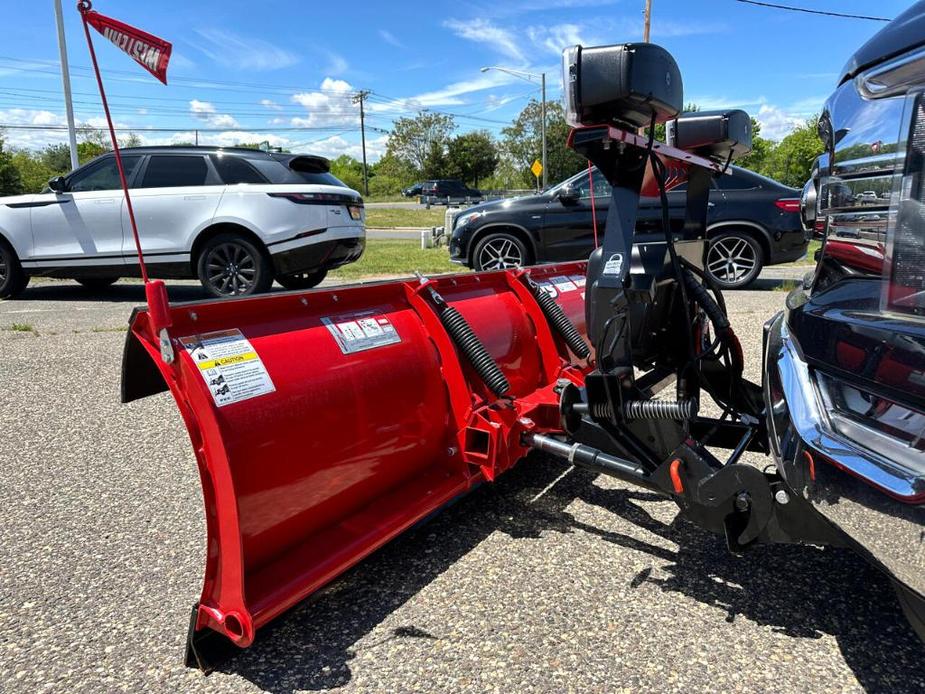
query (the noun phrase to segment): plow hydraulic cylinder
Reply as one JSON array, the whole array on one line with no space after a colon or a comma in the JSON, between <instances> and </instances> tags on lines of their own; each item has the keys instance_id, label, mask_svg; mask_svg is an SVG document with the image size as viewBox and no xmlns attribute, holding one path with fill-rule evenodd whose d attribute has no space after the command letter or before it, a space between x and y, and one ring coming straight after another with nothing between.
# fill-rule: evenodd
<instances>
[{"instance_id":1,"label":"plow hydraulic cylinder","mask_svg":"<svg viewBox=\"0 0 925 694\"><path fill-rule=\"evenodd\" d=\"M550 436L528 432L524 437L526 445L555 457L567 460L572 464L592 471L610 476L661 492L648 477L643 468L635 463L612 456L592 447L577 443L564 442Z\"/></svg>"}]
</instances>

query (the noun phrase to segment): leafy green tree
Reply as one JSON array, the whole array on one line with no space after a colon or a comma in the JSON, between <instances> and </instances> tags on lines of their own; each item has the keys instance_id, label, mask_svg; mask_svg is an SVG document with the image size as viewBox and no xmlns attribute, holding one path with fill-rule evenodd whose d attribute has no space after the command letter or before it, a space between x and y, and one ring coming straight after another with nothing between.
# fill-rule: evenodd
<instances>
[{"instance_id":1,"label":"leafy green tree","mask_svg":"<svg viewBox=\"0 0 925 694\"><path fill-rule=\"evenodd\" d=\"M498 162L497 146L488 131L474 131L456 137L449 142L447 155L448 161L448 171L451 176L472 184L477 188L480 180L490 177L494 172Z\"/></svg>"},{"instance_id":2,"label":"leafy green tree","mask_svg":"<svg viewBox=\"0 0 925 694\"><path fill-rule=\"evenodd\" d=\"M531 100L518 116L512 125L502 130L504 154L522 174L521 185L528 187L532 186L535 180L529 169L533 162L542 157L542 127L541 104L535 100ZM547 178L552 183L557 183L587 166L587 161L566 146L566 142L570 129L565 120L563 108L560 103L548 101L546 105L547 117Z\"/></svg>"},{"instance_id":3,"label":"leafy green tree","mask_svg":"<svg viewBox=\"0 0 925 694\"><path fill-rule=\"evenodd\" d=\"M347 154L343 154L330 162L330 170L332 174L352 189L359 191L363 191L363 164Z\"/></svg>"},{"instance_id":4,"label":"leafy green tree","mask_svg":"<svg viewBox=\"0 0 925 694\"><path fill-rule=\"evenodd\" d=\"M438 179L447 177L449 169L449 161L447 157L445 144L437 140L433 140L429 143L427 152L421 169L423 178L430 179Z\"/></svg>"},{"instance_id":5,"label":"leafy green tree","mask_svg":"<svg viewBox=\"0 0 925 694\"><path fill-rule=\"evenodd\" d=\"M751 153L737 160L735 164L742 167L762 174L768 158L776 146L774 142L761 136L761 124L753 117L751 118L752 128L752 149Z\"/></svg>"},{"instance_id":6,"label":"leafy green tree","mask_svg":"<svg viewBox=\"0 0 925 694\"><path fill-rule=\"evenodd\" d=\"M12 152L12 162L19 172L24 193L38 193L45 187L49 179L60 173L49 168L40 157L27 150L19 149Z\"/></svg>"},{"instance_id":7,"label":"leafy green tree","mask_svg":"<svg viewBox=\"0 0 925 694\"><path fill-rule=\"evenodd\" d=\"M817 133L818 117L813 117L795 129L771 149L761 166L761 173L792 187L802 187L810 176L813 162L824 150L823 144Z\"/></svg>"},{"instance_id":8,"label":"leafy green tree","mask_svg":"<svg viewBox=\"0 0 925 694\"><path fill-rule=\"evenodd\" d=\"M23 193L23 185L20 173L14 163L12 154L9 150L4 148L4 141L0 137L0 195L17 195Z\"/></svg>"},{"instance_id":9,"label":"leafy green tree","mask_svg":"<svg viewBox=\"0 0 925 694\"><path fill-rule=\"evenodd\" d=\"M456 126L453 118L447 115L422 111L412 118L400 118L394 122L387 146L387 153L405 162L422 175L428 167L433 167L439 163L438 151L443 154Z\"/></svg>"}]
</instances>

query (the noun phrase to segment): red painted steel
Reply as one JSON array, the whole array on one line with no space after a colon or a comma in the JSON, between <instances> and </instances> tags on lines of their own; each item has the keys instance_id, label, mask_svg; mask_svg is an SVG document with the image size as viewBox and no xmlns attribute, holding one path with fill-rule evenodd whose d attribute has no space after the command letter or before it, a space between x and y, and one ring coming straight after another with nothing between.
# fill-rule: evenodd
<instances>
[{"instance_id":1,"label":"red painted steel","mask_svg":"<svg viewBox=\"0 0 925 694\"><path fill-rule=\"evenodd\" d=\"M251 644L256 630L422 518L484 480L492 480L528 453L521 440L524 431L559 431L557 381L564 378L580 384L589 365L579 363L549 325L526 282L529 277L551 294L584 335L584 262L527 269L436 277L425 282L395 281L174 306L153 325L149 311L136 313L129 338L143 345L173 395L190 433L201 475L208 531L206 571L196 628L217 630L241 647ZM275 391L219 407L182 339L223 330L240 330L271 378ZM462 314L510 382L509 396L499 399L489 391L463 357L440 321L426 288L431 287ZM400 341L345 355L322 319L347 320L362 311L389 321ZM166 364L157 333L166 325L175 358Z\"/></svg>"}]
</instances>

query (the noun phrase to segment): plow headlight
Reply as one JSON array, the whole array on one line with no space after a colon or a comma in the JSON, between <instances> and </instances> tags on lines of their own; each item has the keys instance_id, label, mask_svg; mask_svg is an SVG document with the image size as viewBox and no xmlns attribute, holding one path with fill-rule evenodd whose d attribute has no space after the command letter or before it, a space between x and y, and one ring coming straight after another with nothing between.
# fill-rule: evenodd
<instances>
[{"instance_id":1,"label":"plow headlight","mask_svg":"<svg viewBox=\"0 0 925 694\"><path fill-rule=\"evenodd\" d=\"M566 116L568 123L574 127L614 123L635 128L649 125L654 114L657 123L665 122L680 113L683 103L683 86L679 68L669 52L654 44L636 43L594 47L573 46L563 51L563 82Z\"/></svg>"}]
</instances>

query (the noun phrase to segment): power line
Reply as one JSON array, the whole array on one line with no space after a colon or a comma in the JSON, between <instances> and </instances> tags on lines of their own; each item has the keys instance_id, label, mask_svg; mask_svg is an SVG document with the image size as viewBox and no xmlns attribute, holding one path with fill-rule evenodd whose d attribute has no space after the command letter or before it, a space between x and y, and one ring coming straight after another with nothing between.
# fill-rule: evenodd
<instances>
[{"instance_id":1,"label":"power line","mask_svg":"<svg viewBox=\"0 0 925 694\"><path fill-rule=\"evenodd\" d=\"M195 131L211 133L239 132L252 133L308 132L336 132L342 130L343 126L287 127L244 128L238 127L214 128L205 128L194 126L180 127L116 127L116 131L125 132L190 132ZM50 125L39 125L5 124L0 123L0 130L49 131L66 131L68 126ZM101 129L91 125L78 125L76 129L80 131L95 131ZM383 134L390 134L387 129L366 125L367 129ZM359 129L354 129L346 132L357 132Z\"/></svg>"},{"instance_id":2,"label":"power line","mask_svg":"<svg viewBox=\"0 0 925 694\"><path fill-rule=\"evenodd\" d=\"M882 22L889 22L893 20L881 17L860 15L842 13L810 9L773 3L764 2L756 0L734 0L741 3L770 8L811 14L844 18L858 19Z\"/></svg>"}]
</instances>

